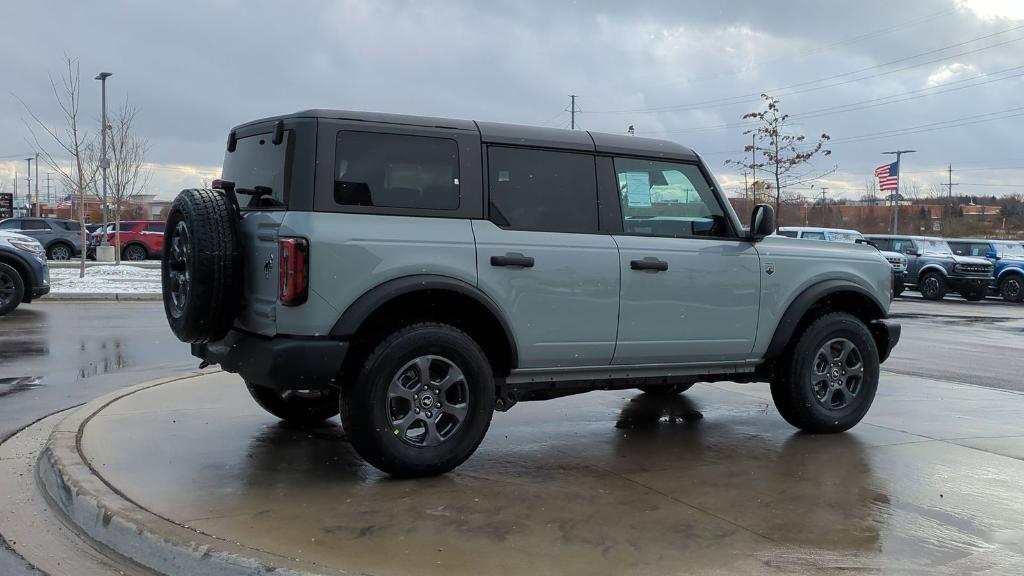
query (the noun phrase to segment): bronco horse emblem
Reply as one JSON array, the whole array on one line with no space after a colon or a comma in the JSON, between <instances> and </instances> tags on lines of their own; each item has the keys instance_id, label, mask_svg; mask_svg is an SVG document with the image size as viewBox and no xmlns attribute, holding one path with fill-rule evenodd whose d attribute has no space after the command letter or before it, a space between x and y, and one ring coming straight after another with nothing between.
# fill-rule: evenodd
<instances>
[{"instance_id":1,"label":"bronco horse emblem","mask_svg":"<svg viewBox=\"0 0 1024 576\"><path fill-rule=\"evenodd\" d=\"M270 254L263 266L263 270L265 279L269 279L273 268L273 263L274 259L273 254Z\"/></svg>"}]
</instances>

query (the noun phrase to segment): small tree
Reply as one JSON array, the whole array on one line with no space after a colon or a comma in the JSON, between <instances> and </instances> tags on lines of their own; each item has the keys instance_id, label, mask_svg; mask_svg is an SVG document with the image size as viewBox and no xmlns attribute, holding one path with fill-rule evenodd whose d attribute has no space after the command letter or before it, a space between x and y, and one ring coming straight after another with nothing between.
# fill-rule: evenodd
<instances>
[{"instance_id":1,"label":"small tree","mask_svg":"<svg viewBox=\"0 0 1024 576\"><path fill-rule=\"evenodd\" d=\"M95 176L95 168L87 164L87 149L91 146L92 139L88 132L81 127L79 122L80 106L80 77L78 60L66 55L63 61L66 69L62 71L59 84L50 76L51 88L61 112L61 126L52 126L43 121L23 100L19 100L33 121L35 126L44 132L64 157L70 157L72 168L58 161L48 147L42 144L33 125L26 123L37 149L44 160L64 184L66 190L71 191L73 200L77 198L81 204L79 219L83 249L86 244L85 211L85 200ZM80 270L80 277L84 277L86 250L81 251Z\"/></svg>"},{"instance_id":2,"label":"small tree","mask_svg":"<svg viewBox=\"0 0 1024 576\"><path fill-rule=\"evenodd\" d=\"M108 181L110 185L110 197L114 203L115 247L121 247L120 230L121 213L124 205L130 203L132 199L144 191L149 182L150 173L144 169L146 155L149 149L148 141L139 137L134 130L134 122L138 111L136 107L126 102L113 116L108 137L110 165L108 171ZM120 264L121 255L119 248L115 253L116 262Z\"/></svg>"},{"instance_id":3,"label":"small tree","mask_svg":"<svg viewBox=\"0 0 1024 576\"><path fill-rule=\"evenodd\" d=\"M754 135L754 141L743 149L747 153L753 153L751 161L741 160L729 160L725 163L750 169L766 171L769 178L774 180L775 200L775 208L779 216L778 225L782 225L780 208L787 187L811 182L835 171L835 167L827 171L816 174L809 163L812 158L819 154L827 156L832 152L823 146L830 138L825 132L814 142L807 141L805 136L793 133L789 128L789 115L781 112L779 100L766 94L761 94L765 106L764 110L747 113L741 117L745 120L757 120L757 127L743 132L747 135ZM763 148L758 142L764 143ZM756 153L760 153L759 160Z\"/></svg>"}]
</instances>

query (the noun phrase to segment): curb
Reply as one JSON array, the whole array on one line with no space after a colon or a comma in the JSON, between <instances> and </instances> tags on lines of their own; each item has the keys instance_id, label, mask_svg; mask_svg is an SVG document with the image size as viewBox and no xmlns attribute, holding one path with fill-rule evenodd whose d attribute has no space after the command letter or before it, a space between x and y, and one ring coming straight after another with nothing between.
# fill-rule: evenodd
<instances>
[{"instance_id":1,"label":"curb","mask_svg":"<svg viewBox=\"0 0 1024 576\"><path fill-rule=\"evenodd\" d=\"M52 292L36 300L42 301L158 301L162 300L162 293L126 293L106 292L84 293L52 293Z\"/></svg>"},{"instance_id":2,"label":"curb","mask_svg":"<svg viewBox=\"0 0 1024 576\"><path fill-rule=\"evenodd\" d=\"M133 502L104 480L90 465L81 452L80 443L84 428L94 416L119 399L156 386L208 374L195 372L140 384L100 397L73 411L54 428L38 460L36 473L41 486L52 506L61 512L82 535L99 543L126 558L161 574L187 574L194 576L313 576L320 574L305 570L301 562L253 549L188 528L156 515Z\"/></svg>"}]
</instances>

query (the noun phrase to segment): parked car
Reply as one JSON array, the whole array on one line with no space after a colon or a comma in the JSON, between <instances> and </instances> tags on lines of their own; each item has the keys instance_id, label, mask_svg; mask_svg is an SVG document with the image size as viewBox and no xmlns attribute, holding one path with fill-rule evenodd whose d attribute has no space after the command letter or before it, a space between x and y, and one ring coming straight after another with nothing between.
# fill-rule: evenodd
<instances>
[{"instance_id":1,"label":"parked car","mask_svg":"<svg viewBox=\"0 0 1024 576\"><path fill-rule=\"evenodd\" d=\"M340 413L352 447L372 465L399 477L446 473L467 459L483 439L495 410L506 410L519 401L547 399L594 390L641 388L652 394L676 394L701 381L770 381L773 400L787 422L810 433L844 432L866 414L878 386L879 366L899 339L900 327L889 320L891 265L872 246L798 242L774 236L774 212L769 205L755 207L747 233L699 155L677 143L622 135L374 113L315 110L239 125L229 133L222 178L210 189L181 191L170 208L162 270L164 308L172 331L203 361L240 374L257 403L274 416L300 424L317 423Z\"/></svg>"},{"instance_id":2,"label":"parked car","mask_svg":"<svg viewBox=\"0 0 1024 576\"><path fill-rule=\"evenodd\" d=\"M6 315L22 303L27 303L48 293L50 289L49 274L44 247L37 239L7 230L0 230L0 316Z\"/></svg>"},{"instance_id":3,"label":"parked car","mask_svg":"<svg viewBox=\"0 0 1024 576\"><path fill-rule=\"evenodd\" d=\"M1024 300L1024 246L1014 241L989 240L985 239L949 239L948 242L955 254L960 255L985 258L993 264L993 274L991 280L990 289L998 294L1005 300L1012 302L1019 302Z\"/></svg>"},{"instance_id":4,"label":"parked car","mask_svg":"<svg viewBox=\"0 0 1024 576\"><path fill-rule=\"evenodd\" d=\"M918 292L927 300L941 300L949 290L956 291L969 301L978 301L985 298L993 268L991 262L984 259L955 255L946 241L941 238L918 236L880 235L867 235L867 238L875 242L879 249L903 253L908 255L907 285Z\"/></svg>"},{"instance_id":5,"label":"parked car","mask_svg":"<svg viewBox=\"0 0 1024 576\"><path fill-rule=\"evenodd\" d=\"M164 221L121 221L120 246L116 246L116 237L114 224L109 224L107 228L108 243L120 249L122 260L137 261L160 257L163 249L163 243ZM94 247L100 245L102 238L102 232L98 230L89 237L89 244Z\"/></svg>"},{"instance_id":6,"label":"parked car","mask_svg":"<svg viewBox=\"0 0 1024 576\"><path fill-rule=\"evenodd\" d=\"M795 238L842 242L869 242L877 248L877 246L858 231L850 229L807 227L782 227L777 231L777 235ZM891 264L893 271L893 297L897 297L905 290L908 259L905 255L895 252L884 250L879 250L881 254Z\"/></svg>"},{"instance_id":7,"label":"parked car","mask_svg":"<svg viewBox=\"0 0 1024 576\"><path fill-rule=\"evenodd\" d=\"M0 230L13 231L35 238L43 245L48 259L53 260L68 260L80 256L83 244L80 225L78 221L72 220L35 217L19 217L6 219L0 222Z\"/></svg>"}]
</instances>

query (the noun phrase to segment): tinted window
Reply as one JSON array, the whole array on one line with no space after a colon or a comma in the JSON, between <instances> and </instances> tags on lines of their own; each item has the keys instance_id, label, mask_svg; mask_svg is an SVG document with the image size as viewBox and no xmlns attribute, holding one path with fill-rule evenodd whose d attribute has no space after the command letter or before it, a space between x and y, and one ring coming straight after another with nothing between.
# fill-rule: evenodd
<instances>
[{"instance_id":1,"label":"tinted window","mask_svg":"<svg viewBox=\"0 0 1024 576\"><path fill-rule=\"evenodd\" d=\"M795 231L788 231L780 230L779 232L778 230L778 235L792 238L796 238L799 234Z\"/></svg>"},{"instance_id":2,"label":"tinted window","mask_svg":"<svg viewBox=\"0 0 1024 576\"><path fill-rule=\"evenodd\" d=\"M22 221L22 230L43 230L48 231L51 229L44 220L28 219Z\"/></svg>"},{"instance_id":3,"label":"tinted window","mask_svg":"<svg viewBox=\"0 0 1024 576\"><path fill-rule=\"evenodd\" d=\"M488 149L488 171L491 221L504 228L523 230L586 233L596 233L598 229L598 211L594 157L587 154L494 147Z\"/></svg>"},{"instance_id":4,"label":"tinted window","mask_svg":"<svg viewBox=\"0 0 1024 576\"><path fill-rule=\"evenodd\" d=\"M615 158L615 165L623 218L623 231L628 234L680 237L695 236L727 236L728 232L724 211L716 198L713 190L696 165L670 162L625 158Z\"/></svg>"},{"instance_id":5,"label":"tinted window","mask_svg":"<svg viewBox=\"0 0 1024 576\"><path fill-rule=\"evenodd\" d=\"M334 192L335 202L342 205L443 210L456 210L460 202L458 145L453 139L355 132L339 132L337 141Z\"/></svg>"},{"instance_id":6,"label":"tinted window","mask_svg":"<svg viewBox=\"0 0 1024 576\"><path fill-rule=\"evenodd\" d=\"M152 222L146 224L144 230L148 232L156 232L163 233L164 229L164 223L160 222Z\"/></svg>"},{"instance_id":7,"label":"tinted window","mask_svg":"<svg viewBox=\"0 0 1024 576\"><path fill-rule=\"evenodd\" d=\"M972 256L985 257L990 251L990 247L988 243L972 243L970 246L970 255Z\"/></svg>"},{"instance_id":8,"label":"tinted window","mask_svg":"<svg viewBox=\"0 0 1024 576\"><path fill-rule=\"evenodd\" d=\"M55 221L51 223L54 224L57 229L75 232L80 231L80 223L73 221Z\"/></svg>"},{"instance_id":9,"label":"tinted window","mask_svg":"<svg viewBox=\"0 0 1024 576\"><path fill-rule=\"evenodd\" d=\"M903 239L892 239L892 251L903 253L907 253L907 250L915 248L911 240Z\"/></svg>"},{"instance_id":10,"label":"tinted window","mask_svg":"<svg viewBox=\"0 0 1024 576\"><path fill-rule=\"evenodd\" d=\"M20 229L21 225L21 221L17 219L9 219L11 220L6 220L0 223L0 229L7 230L16 230Z\"/></svg>"},{"instance_id":11,"label":"tinted window","mask_svg":"<svg viewBox=\"0 0 1024 576\"><path fill-rule=\"evenodd\" d=\"M271 133L260 134L237 139L234 152L226 152L223 169L223 179L235 182L236 188L253 189L257 186L264 186L270 188L271 194L267 196L249 196L249 201L245 200L246 195L240 194L239 200L243 209L285 207L290 180L292 150L294 140L292 130L284 131L284 141L276 146L272 141L273 137Z\"/></svg>"},{"instance_id":12,"label":"tinted window","mask_svg":"<svg viewBox=\"0 0 1024 576\"><path fill-rule=\"evenodd\" d=\"M804 231L800 237L804 239L819 240L825 240L825 236L823 232L811 231Z\"/></svg>"}]
</instances>

